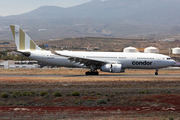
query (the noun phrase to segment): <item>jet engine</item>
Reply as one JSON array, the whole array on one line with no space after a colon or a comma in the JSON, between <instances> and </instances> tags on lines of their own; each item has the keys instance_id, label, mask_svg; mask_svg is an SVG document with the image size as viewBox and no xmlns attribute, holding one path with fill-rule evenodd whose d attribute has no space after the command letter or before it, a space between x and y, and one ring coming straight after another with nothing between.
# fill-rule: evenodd
<instances>
[{"instance_id":1,"label":"jet engine","mask_svg":"<svg viewBox=\"0 0 180 120\"><path fill-rule=\"evenodd\" d=\"M125 72L125 69L122 69L122 64L106 64L102 66L101 67L101 71L114 73L118 73Z\"/></svg>"}]
</instances>

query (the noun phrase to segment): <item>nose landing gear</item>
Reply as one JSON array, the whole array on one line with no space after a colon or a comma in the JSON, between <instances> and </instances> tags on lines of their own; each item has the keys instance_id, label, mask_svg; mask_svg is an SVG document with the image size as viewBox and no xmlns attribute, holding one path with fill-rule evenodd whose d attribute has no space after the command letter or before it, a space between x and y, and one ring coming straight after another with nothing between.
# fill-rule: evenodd
<instances>
[{"instance_id":1,"label":"nose landing gear","mask_svg":"<svg viewBox=\"0 0 180 120\"><path fill-rule=\"evenodd\" d=\"M155 75L158 75L158 68L155 73Z\"/></svg>"}]
</instances>

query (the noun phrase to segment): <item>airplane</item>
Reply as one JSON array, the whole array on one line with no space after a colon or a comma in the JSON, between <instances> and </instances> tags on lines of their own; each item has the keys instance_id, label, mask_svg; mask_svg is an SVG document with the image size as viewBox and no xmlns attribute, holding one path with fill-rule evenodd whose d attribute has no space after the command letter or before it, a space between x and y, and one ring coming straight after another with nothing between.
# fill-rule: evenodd
<instances>
[{"instance_id":1,"label":"airplane","mask_svg":"<svg viewBox=\"0 0 180 120\"><path fill-rule=\"evenodd\" d=\"M75 67L91 69L84 74L87 75L99 75L98 69L99 71L99 69L104 72L115 73L121 73L125 72L125 69L155 69L155 75L158 75L158 70L161 68L165 68L173 65L177 63L168 56L160 54L150 53L139 53L141 52L135 53L113 52L103 52L81 51L57 51L50 49L52 50L45 50L41 48L37 45L35 43L18 25L10 25L11 30L14 38L17 49L16 51L13 51L13 53L33 59L39 61L49 64L58 65L58 66L67 67Z\"/></svg>"}]
</instances>

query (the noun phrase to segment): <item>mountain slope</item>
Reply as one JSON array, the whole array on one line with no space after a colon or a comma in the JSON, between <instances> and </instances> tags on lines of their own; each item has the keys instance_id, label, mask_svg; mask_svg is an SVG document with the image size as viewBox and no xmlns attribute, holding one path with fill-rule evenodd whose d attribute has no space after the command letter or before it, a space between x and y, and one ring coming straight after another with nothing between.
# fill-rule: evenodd
<instances>
[{"instance_id":1,"label":"mountain slope","mask_svg":"<svg viewBox=\"0 0 180 120\"><path fill-rule=\"evenodd\" d=\"M54 6L44 6L27 13L16 15L4 17L0 17L0 39L7 39L12 34L7 29L7 35L2 34L10 24L16 24L20 25L35 39L52 39L68 37L98 36L120 37L137 36L144 36L158 33L159 34L179 34L179 29L174 32L174 28L167 30L173 26L180 26L180 0L103 0L93 0L90 2L86 3L76 6L67 8L63 8ZM39 29L46 29L46 31L40 32Z\"/></svg>"},{"instance_id":2,"label":"mountain slope","mask_svg":"<svg viewBox=\"0 0 180 120\"><path fill-rule=\"evenodd\" d=\"M104 1L98 0L93 0L93 1L80 5L73 7L68 8L64 8L52 6L44 6L32 11L31 12L16 16L10 16L6 18L15 18L38 19L36 18L43 19L48 19L46 18L52 19L77 18L91 18L97 21L102 22L121 22L123 23L128 21L126 20L134 21L139 24L148 24L152 25L157 24L166 24L171 25L180 24L180 9L179 4L180 6L180 1L178 0L147 0L135 0L137 1L131 0L108 0Z\"/></svg>"}]
</instances>

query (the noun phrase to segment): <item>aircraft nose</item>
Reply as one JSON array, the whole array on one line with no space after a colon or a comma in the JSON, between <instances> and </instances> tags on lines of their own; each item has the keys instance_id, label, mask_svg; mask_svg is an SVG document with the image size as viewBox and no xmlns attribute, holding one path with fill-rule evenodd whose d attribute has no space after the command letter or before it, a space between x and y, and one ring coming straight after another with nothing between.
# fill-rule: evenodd
<instances>
[{"instance_id":1,"label":"aircraft nose","mask_svg":"<svg viewBox=\"0 0 180 120\"><path fill-rule=\"evenodd\" d=\"M176 64L176 61L172 60L172 65Z\"/></svg>"}]
</instances>

